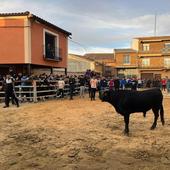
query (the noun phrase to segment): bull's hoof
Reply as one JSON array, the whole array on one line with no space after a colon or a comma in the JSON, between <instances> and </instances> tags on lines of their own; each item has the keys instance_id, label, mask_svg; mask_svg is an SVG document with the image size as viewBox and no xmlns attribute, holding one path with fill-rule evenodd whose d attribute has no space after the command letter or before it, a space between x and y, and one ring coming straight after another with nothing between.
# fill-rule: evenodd
<instances>
[{"instance_id":1,"label":"bull's hoof","mask_svg":"<svg viewBox=\"0 0 170 170\"><path fill-rule=\"evenodd\" d=\"M124 135L129 137L129 132L128 132L124 130L124 132L123 130Z\"/></svg>"},{"instance_id":2,"label":"bull's hoof","mask_svg":"<svg viewBox=\"0 0 170 170\"><path fill-rule=\"evenodd\" d=\"M154 130L156 127L157 126L151 126L150 130Z\"/></svg>"},{"instance_id":3,"label":"bull's hoof","mask_svg":"<svg viewBox=\"0 0 170 170\"><path fill-rule=\"evenodd\" d=\"M162 125L164 126L165 125L165 121L162 121Z\"/></svg>"}]
</instances>

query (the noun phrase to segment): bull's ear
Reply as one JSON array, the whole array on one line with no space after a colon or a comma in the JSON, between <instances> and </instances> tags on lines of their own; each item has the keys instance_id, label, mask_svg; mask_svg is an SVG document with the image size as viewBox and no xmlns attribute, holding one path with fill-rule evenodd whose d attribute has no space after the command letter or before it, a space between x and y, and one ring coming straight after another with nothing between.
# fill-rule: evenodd
<instances>
[{"instance_id":1,"label":"bull's ear","mask_svg":"<svg viewBox=\"0 0 170 170\"><path fill-rule=\"evenodd\" d=\"M101 95L106 96L106 92L102 92L104 93Z\"/></svg>"},{"instance_id":2,"label":"bull's ear","mask_svg":"<svg viewBox=\"0 0 170 170\"><path fill-rule=\"evenodd\" d=\"M104 91L103 94L103 96L107 96L107 91Z\"/></svg>"}]
</instances>

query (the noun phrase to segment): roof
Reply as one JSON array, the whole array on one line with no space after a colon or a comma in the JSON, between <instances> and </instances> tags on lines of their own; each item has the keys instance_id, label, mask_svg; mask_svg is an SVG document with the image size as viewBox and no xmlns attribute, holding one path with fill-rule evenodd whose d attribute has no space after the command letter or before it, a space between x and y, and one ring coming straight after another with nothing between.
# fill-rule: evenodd
<instances>
[{"instance_id":1,"label":"roof","mask_svg":"<svg viewBox=\"0 0 170 170\"><path fill-rule=\"evenodd\" d=\"M146 40L151 40L155 41L160 40L158 41L165 40L170 40L170 36L150 36L146 37L136 37L132 39Z\"/></svg>"},{"instance_id":2,"label":"roof","mask_svg":"<svg viewBox=\"0 0 170 170\"><path fill-rule=\"evenodd\" d=\"M83 55L73 54L70 53L70 54L67 55L70 56L83 59L91 62L95 62L99 64L101 64L93 59L89 58L88 58Z\"/></svg>"},{"instance_id":3,"label":"roof","mask_svg":"<svg viewBox=\"0 0 170 170\"><path fill-rule=\"evenodd\" d=\"M114 49L115 52L136 52L136 50L128 48L126 49Z\"/></svg>"},{"instance_id":4,"label":"roof","mask_svg":"<svg viewBox=\"0 0 170 170\"><path fill-rule=\"evenodd\" d=\"M73 54L69 53L71 54L67 54L74 57L78 57L83 59L91 61L96 62L96 60L92 58L88 58L84 55Z\"/></svg>"},{"instance_id":5,"label":"roof","mask_svg":"<svg viewBox=\"0 0 170 170\"><path fill-rule=\"evenodd\" d=\"M30 13L29 11L25 11L27 12L13 13L0 13L0 17L4 17L15 16L27 16L27 17L37 21L40 22L40 23L52 28L56 30L58 30L63 33L67 35L68 36L72 35L71 33L53 24L35 15Z\"/></svg>"},{"instance_id":6,"label":"roof","mask_svg":"<svg viewBox=\"0 0 170 170\"><path fill-rule=\"evenodd\" d=\"M69 53L71 54L67 54L70 56L79 58L91 61L95 62L93 61L95 60L88 58L86 58L86 57L82 55L75 54Z\"/></svg>"},{"instance_id":7,"label":"roof","mask_svg":"<svg viewBox=\"0 0 170 170\"><path fill-rule=\"evenodd\" d=\"M114 60L114 53L86 53L84 56L84 57L95 60Z\"/></svg>"}]
</instances>

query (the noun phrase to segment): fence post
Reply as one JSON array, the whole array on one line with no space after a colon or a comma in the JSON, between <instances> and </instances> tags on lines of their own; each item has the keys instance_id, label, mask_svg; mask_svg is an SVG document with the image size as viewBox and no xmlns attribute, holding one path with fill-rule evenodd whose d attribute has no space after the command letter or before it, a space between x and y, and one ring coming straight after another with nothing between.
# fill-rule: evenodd
<instances>
[{"instance_id":1,"label":"fence post","mask_svg":"<svg viewBox=\"0 0 170 170\"><path fill-rule=\"evenodd\" d=\"M18 97L21 102L22 100L22 95L21 91L22 93L22 88L20 84L19 89L19 93Z\"/></svg>"},{"instance_id":2,"label":"fence post","mask_svg":"<svg viewBox=\"0 0 170 170\"><path fill-rule=\"evenodd\" d=\"M33 80L33 102L37 102L37 91L36 80Z\"/></svg>"}]
</instances>

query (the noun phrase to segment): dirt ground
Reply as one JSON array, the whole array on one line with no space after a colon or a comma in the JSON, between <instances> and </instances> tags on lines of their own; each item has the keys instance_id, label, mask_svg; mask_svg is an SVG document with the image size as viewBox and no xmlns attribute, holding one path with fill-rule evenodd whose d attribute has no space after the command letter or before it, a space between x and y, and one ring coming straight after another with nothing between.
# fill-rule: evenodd
<instances>
[{"instance_id":1,"label":"dirt ground","mask_svg":"<svg viewBox=\"0 0 170 170\"><path fill-rule=\"evenodd\" d=\"M71 101L67 99L61 100L54 100L36 103L27 103L21 104L21 107L17 108L13 106L4 109L0 103L0 170L85 170L166 170L170 170L170 98L164 98L165 119L166 123L163 128L159 119L157 129L152 131L149 129L153 121L153 115L151 111L147 113L147 117L143 118L143 113L137 113L132 115L130 121L130 137L124 136L123 133L124 126L123 117L117 114L111 105L102 102L98 99L95 101L90 101L88 97L81 99L78 97Z\"/></svg>"}]
</instances>

